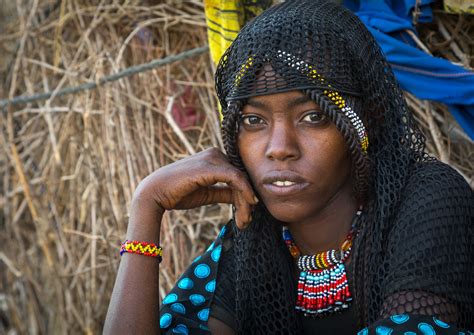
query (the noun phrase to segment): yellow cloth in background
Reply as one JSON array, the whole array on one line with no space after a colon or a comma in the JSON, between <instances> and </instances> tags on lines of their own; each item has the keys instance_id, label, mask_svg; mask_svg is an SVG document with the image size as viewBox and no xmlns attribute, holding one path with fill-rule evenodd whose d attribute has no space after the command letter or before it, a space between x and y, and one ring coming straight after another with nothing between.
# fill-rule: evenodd
<instances>
[{"instance_id":1,"label":"yellow cloth in background","mask_svg":"<svg viewBox=\"0 0 474 335\"><path fill-rule=\"evenodd\" d=\"M245 23L259 14L272 5L272 0L204 0L209 45L212 59L215 65L217 65L221 57L236 37L238 33ZM219 105L220 120L222 121L222 113Z\"/></svg>"},{"instance_id":2,"label":"yellow cloth in background","mask_svg":"<svg viewBox=\"0 0 474 335\"><path fill-rule=\"evenodd\" d=\"M258 15L273 4L271 0L204 0L205 10L207 25L208 37L211 54L214 64L217 64L225 51L230 45L235 38L242 27L247 21Z\"/></svg>"}]
</instances>

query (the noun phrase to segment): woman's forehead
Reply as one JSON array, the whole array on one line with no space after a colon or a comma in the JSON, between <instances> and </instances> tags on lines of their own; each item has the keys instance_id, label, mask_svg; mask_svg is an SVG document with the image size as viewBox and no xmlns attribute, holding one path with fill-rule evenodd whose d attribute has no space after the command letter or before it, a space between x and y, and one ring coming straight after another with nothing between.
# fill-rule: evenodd
<instances>
[{"instance_id":1,"label":"woman's forehead","mask_svg":"<svg viewBox=\"0 0 474 335\"><path fill-rule=\"evenodd\" d=\"M286 107L293 107L309 103L314 103L307 94L299 90L290 90L292 91L273 93L269 94L252 96L247 99L245 105L248 105L256 107L262 107L276 105L282 105Z\"/></svg>"},{"instance_id":2,"label":"woman's forehead","mask_svg":"<svg viewBox=\"0 0 474 335\"><path fill-rule=\"evenodd\" d=\"M247 99L242 109L243 113L261 112L265 114L288 114L288 116L303 110L321 110L321 108L306 94L298 90L292 90L294 91L276 93L256 96Z\"/></svg>"}]
</instances>

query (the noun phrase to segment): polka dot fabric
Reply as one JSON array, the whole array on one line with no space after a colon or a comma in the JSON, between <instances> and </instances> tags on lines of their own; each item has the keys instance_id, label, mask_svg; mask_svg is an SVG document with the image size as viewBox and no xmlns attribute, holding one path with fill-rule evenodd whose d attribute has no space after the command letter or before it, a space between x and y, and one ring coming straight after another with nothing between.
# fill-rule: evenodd
<instances>
[{"instance_id":1,"label":"polka dot fabric","mask_svg":"<svg viewBox=\"0 0 474 335\"><path fill-rule=\"evenodd\" d=\"M474 335L474 333L469 331L461 331L454 326L434 317L419 315L399 314L397 315L393 315L388 318L379 321L369 327L363 329L358 332L357 335Z\"/></svg>"},{"instance_id":2,"label":"polka dot fabric","mask_svg":"<svg viewBox=\"0 0 474 335\"><path fill-rule=\"evenodd\" d=\"M213 242L204 254L197 257L189 267L182 275L175 286L163 300L160 315L160 326L162 334L210 334L207 325L210 313L210 307L216 287L216 283L217 271L222 250L222 242L230 223L223 227L215 242Z\"/></svg>"}]
</instances>

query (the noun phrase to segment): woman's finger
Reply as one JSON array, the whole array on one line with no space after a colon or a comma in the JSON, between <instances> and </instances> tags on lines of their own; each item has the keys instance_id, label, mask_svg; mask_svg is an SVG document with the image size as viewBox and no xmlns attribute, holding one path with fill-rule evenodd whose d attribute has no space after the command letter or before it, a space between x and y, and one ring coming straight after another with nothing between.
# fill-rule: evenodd
<instances>
[{"instance_id":1,"label":"woman's finger","mask_svg":"<svg viewBox=\"0 0 474 335\"><path fill-rule=\"evenodd\" d=\"M240 191L236 191L227 186L219 185L215 185L208 188L209 195L207 204L216 203L226 203L233 204L236 209L235 213L236 223L240 230L246 228L251 221L252 205L247 202Z\"/></svg>"},{"instance_id":2,"label":"woman's finger","mask_svg":"<svg viewBox=\"0 0 474 335\"><path fill-rule=\"evenodd\" d=\"M251 205L246 201L241 193L235 190L234 195L234 205L236 209L235 215L236 223L237 227L240 229L245 229L248 225L250 223L251 217Z\"/></svg>"},{"instance_id":3,"label":"woman's finger","mask_svg":"<svg viewBox=\"0 0 474 335\"><path fill-rule=\"evenodd\" d=\"M226 156L216 149L202 152L159 169L144 179L139 185L135 193L137 197L150 198L161 208L166 210L177 209L186 209L214 203L235 203L231 193L236 191L242 195L242 203L254 204L258 202L254 191L246 174L230 164ZM227 188L216 185L220 183L227 184ZM242 207L247 208L247 204Z\"/></svg>"},{"instance_id":4,"label":"woman's finger","mask_svg":"<svg viewBox=\"0 0 474 335\"><path fill-rule=\"evenodd\" d=\"M218 182L225 182L231 187L240 191L248 203L256 203L257 199L251 186L246 174L230 164L228 157L216 148L211 148L202 152L203 159L199 161L205 166L199 166L199 172L203 169L211 174L209 176L213 181L208 185L217 183Z\"/></svg>"},{"instance_id":5,"label":"woman's finger","mask_svg":"<svg viewBox=\"0 0 474 335\"><path fill-rule=\"evenodd\" d=\"M241 206L240 202L240 198L238 194L238 191L234 191L233 194L234 203L235 211L234 213L235 221L236 224L239 229L243 229L243 225L241 217L241 212L240 208Z\"/></svg>"},{"instance_id":6,"label":"woman's finger","mask_svg":"<svg viewBox=\"0 0 474 335\"><path fill-rule=\"evenodd\" d=\"M243 229L247 228L251 221L252 205L250 204L246 201L241 201L241 209L243 218L242 221L242 225Z\"/></svg>"},{"instance_id":7,"label":"woman's finger","mask_svg":"<svg viewBox=\"0 0 474 335\"><path fill-rule=\"evenodd\" d=\"M224 182L228 184L232 188L240 191L242 195L247 202L251 204L256 204L258 201L252 187L251 187L250 183L247 179L246 175L242 172L233 167L229 167L223 176Z\"/></svg>"}]
</instances>

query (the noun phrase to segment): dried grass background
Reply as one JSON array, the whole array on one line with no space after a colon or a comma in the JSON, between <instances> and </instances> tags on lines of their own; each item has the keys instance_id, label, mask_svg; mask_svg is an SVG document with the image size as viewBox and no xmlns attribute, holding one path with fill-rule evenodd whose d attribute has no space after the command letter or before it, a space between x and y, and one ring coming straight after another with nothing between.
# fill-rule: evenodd
<instances>
[{"instance_id":1,"label":"dried grass background","mask_svg":"<svg viewBox=\"0 0 474 335\"><path fill-rule=\"evenodd\" d=\"M222 146L218 137L218 117L209 55L206 54L106 85L92 91L13 108L11 121L2 112L0 145L2 198L1 227L1 278L0 283L2 320L0 333L9 329L32 334L98 333L103 323L119 260L117 249L125 235L128 210L132 194L139 181L158 167L210 146ZM201 2L172 2L156 4L134 1L123 2L101 1L64 1L60 2L18 1L18 8L25 11L1 38L25 42L18 46L12 64L4 74L4 97L14 82L16 94L30 94L78 84L96 79L124 68L198 47L207 44L203 6ZM193 211L168 213L163 222L162 243L166 250L161 271L161 294L167 291L185 266L213 239L223 218L228 216L228 206L208 206ZM183 114L190 109L195 109L196 119L183 130L176 123L171 113ZM22 172L25 176L31 202L25 195L25 189L19 177ZM11 144L16 146L21 161L14 161ZM13 144L9 138L13 132Z\"/></svg>"},{"instance_id":2,"label":"dried grass background","mask_svg":"<svg viewBox=\"0 0 474 335\"><path fill-rule=\"evenodd\" d=\"M118 247L125 234L128 209L133 191L141 179L161 166L211 146L221 147L216 97L213 88L213 73L209 54L195 57L77 94L14 107L0 115L0 334L95 334L101 331L119 260ZM205 45L207 41L202 1L184 1L0 0L0 62L0 98L43 92L81 84L135 65ZM162 242L165 252L161 269L160 294L165 294L192 259L203 251L229 216L228 205L214 205L188 211L172 211L164 217L162 229ZM427 136L429 152L457 168L473 186L473 144L460 129L444 106L419 100L407 94L408 101ZM432 52L472 68L472 24L467 19L459 24L459 16L438 12L437 17L446 30L442 33L437 22L423 28L419 43Z\"/></svg>"}]
</instances>

